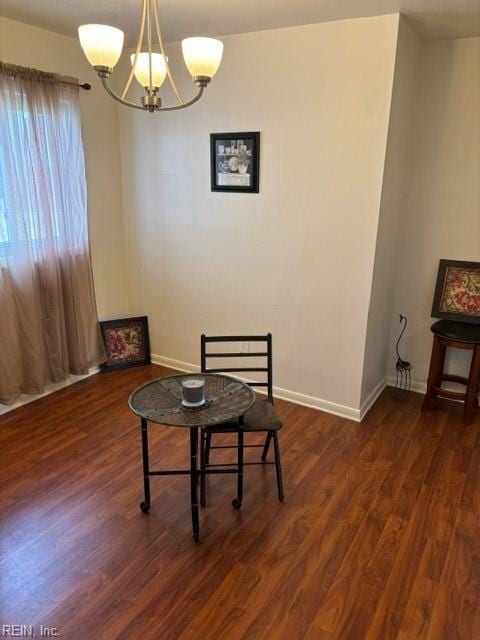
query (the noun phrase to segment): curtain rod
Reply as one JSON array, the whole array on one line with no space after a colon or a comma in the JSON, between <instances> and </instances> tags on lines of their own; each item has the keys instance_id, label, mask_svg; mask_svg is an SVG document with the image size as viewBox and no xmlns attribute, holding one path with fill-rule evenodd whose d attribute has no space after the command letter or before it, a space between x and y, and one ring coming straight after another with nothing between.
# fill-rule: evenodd
<instances>
[{"instance_id":1,"label":"curtain rod","mask_svg":"<svg viewBox=\"0 0 480 640\"><path fill-rule=\"evenodd\" d=\"M77 86L81 89L88 91L92 90L91 89L91 84L87 83L81 83L73 81L63 80L58 80L59 83L72 86Z\"/></svg>"},{"instance_id":2,"label":"curtain rod","mask_svg":"<svg viewBox=\"0 0 480 640\"><path fill-rule=\"evenodd\" d=\"M91 84L86 82L81 84L77 79L66 76L62 76L58 74L50 73L24 67L8 63L5 63L0 60L0 72L6 71L7 73L11 73L13 77L16 77L17 73L24 74L37 74L41 78L46 78L53 79L58 83L77 87L87 91L91 90Z\"/></svg>"}]
</instances>

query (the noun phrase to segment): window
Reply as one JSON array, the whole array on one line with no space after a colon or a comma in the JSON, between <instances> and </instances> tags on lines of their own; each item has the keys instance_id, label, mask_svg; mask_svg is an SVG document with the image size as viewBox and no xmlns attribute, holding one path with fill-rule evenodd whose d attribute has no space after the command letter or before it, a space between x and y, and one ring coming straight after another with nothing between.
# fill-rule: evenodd
<instances>
[{"instance_id":1,"label":"window","mask_svg":"<svg viewBox=\"0 0 480 640\"><path fill-rule=\"evenodd\" d=\"M0 121L0 259L6 259L18 250L22 252L26 246L32 258L44 257L46 248L58 255L63 255L71 250L83 251L86 245L87 231L86 216L76 216L72 213L84 198L84 174L78 171L83 164L83 155L81 151L80 122L69 93L55 101L55 109L45 100L29 110L23 93L16 91L8 96L11 100L8 108L4 109ZM23 178L19 184L19 175Z\"/></svg>"}]
</instances>

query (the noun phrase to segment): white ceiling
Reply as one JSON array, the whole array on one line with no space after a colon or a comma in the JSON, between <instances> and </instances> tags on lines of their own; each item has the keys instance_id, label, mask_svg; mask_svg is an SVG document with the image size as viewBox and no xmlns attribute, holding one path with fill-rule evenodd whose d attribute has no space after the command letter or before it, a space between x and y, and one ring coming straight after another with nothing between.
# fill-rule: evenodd
<instances>
[{"instance_id":1,"label":"white ceiling","mask_svg":"<svg viewBox=\"0 0 480 640\"><path fill-rule=\"evenodd\" d=\"M397 12L420 14L418 26L421 34L428 39L440 37L465 37L480 34L480 0L159 0L166 39L172 42L190 35L223 35L319 22L347 18L387 14ZM0 0L0 15L65 34L74 35L79 24L94 22L114 25L124 30L128 44L133 43L137 29L140 0Z\"/></svg>"}]
</instances>

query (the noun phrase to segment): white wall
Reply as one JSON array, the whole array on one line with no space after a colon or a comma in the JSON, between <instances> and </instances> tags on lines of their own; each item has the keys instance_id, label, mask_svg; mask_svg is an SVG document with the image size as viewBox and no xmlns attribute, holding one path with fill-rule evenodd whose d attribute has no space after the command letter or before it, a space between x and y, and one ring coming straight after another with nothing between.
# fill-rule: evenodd
<instances>
[{"instance_id":1,"label":"white wall","mask_svg":"<svg viewBox=\"0 0 480 640\"><path fill-rule=\"evenodd\" d=\"M418 69L422 46L421 42L404 17L400 18L395 68L394 84L391 107L381 205L376 247L374 271L369 313L362 386L362 402L368 403L368 399L375 395L386 383L386 369L391 369L390 356L390 337L394 296L394 285L399 267L398 258L400 247L399 237L400 223L404 215L404 203L409 163L411 139L411 126L416 100ZM394 329L397 329L399 319L397 314Z\"/></svg>"},{"instance_id":2,"label":"white wall","mask_svg":"<svg viewBox=\"0 0 480 640\"><path fill-rule=\"evenodd\" d=\"M421 43L397 15L227 36L223 66L201 102L183 112L152 116L117 107L104 93L79 48L78 40L0 18L0 60L76 76L93 84L92 93L80 92L87 169L92 255L100 318L137 313L149 314L153 353L188 363L197 363L200 332L274 332L276 385L304 396L298 398L354 417L393 365L399 312L409 315L409 330L401 353L414 363L414 377L421 386L426 378L431 347L430 310L439 258L480 259L480 38ZM211 194L209 183L209 132L261 130L261 194ZM170 54L187 95L192 87L175 45ZM456 354L449 363L453 370L465 372L466 354ZM118 123L121 137L123 202L119 158Z\"/></svg>"},{"instance_id":3,"label":"white wall","mask_svg":"<svg viewBox=\"0 0 480 640\"><path fill-rule=\"evenodd\" d=\"M153 353L191 363L199 363L199 333L274 332L276 385L358 412L368 311L381 192L399 15L367 18L224 37L225 53L222 66L201 102L183 112L151 116L126 109L120 110L125 218L132 312L149 314ZM261 130L260 195L210 193L209 138L210 132ZM178 49L169 53L175 67L178 63ZM183 86L192 91L185 70Z\"/></svg>"},{"instance_id":4,"label":"white wall","mask_svg":"<svg viewBox=\"0 0 480 640\"><path fill-rule=\"evenodd\" d=\"M0 17L0 60L6 62L71 76L78 76L82 82L89 81L92 85L92 92L80 91L80 97L88 189L88 205L91 247L97 302L100 319L122 316L128 312L121 190L117 108L101 87L95 74L84 57L77 39L36 28Z\"/></svg>"},{"instance_id":5,"label":"white wall","mask_svg":"<svg viewBox=\"0 0 480 640\"><path fill-rule=\"evenodd\" d=\"M468 39L423 43L419 67L419 79L411 130L412 140L411 151L407 159L408 175L402 206L403 210L401 232L397 240L401 248L398 259L392 327L390 362L394 362L393 348L398 332L398 313L402 312L409 317L409 329L403 344L402 355L414 364L413 376L418 389L422 389L427 377L432 341L430 327L433 321L430 316L439 258L480 260L480 37ZM468 353L452 352L449 364L452 371L465 374L468 366Z\"/></svg>"}]
</instances>

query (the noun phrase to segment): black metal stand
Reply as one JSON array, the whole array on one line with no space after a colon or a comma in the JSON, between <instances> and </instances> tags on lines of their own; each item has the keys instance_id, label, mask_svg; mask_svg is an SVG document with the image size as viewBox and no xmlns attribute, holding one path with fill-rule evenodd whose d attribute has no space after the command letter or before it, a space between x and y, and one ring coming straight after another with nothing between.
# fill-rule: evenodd
<instances>
[{"instance_id":1,"label":"black metal stand","mask_svg":"<svg viewBox=\"0 0 480 640\"><path fill-rule=\"evenodd\" d=\"M397 340L396 347L397 360L396 363L396 383L392 398L399 402L408 402L411 386L411 372L413 367L411 363L401 358L399 351L399 343L406 329L408 321L406 317L400 314L400 323L403 323L403 327Z\"/></svg>"}]
</instances>

